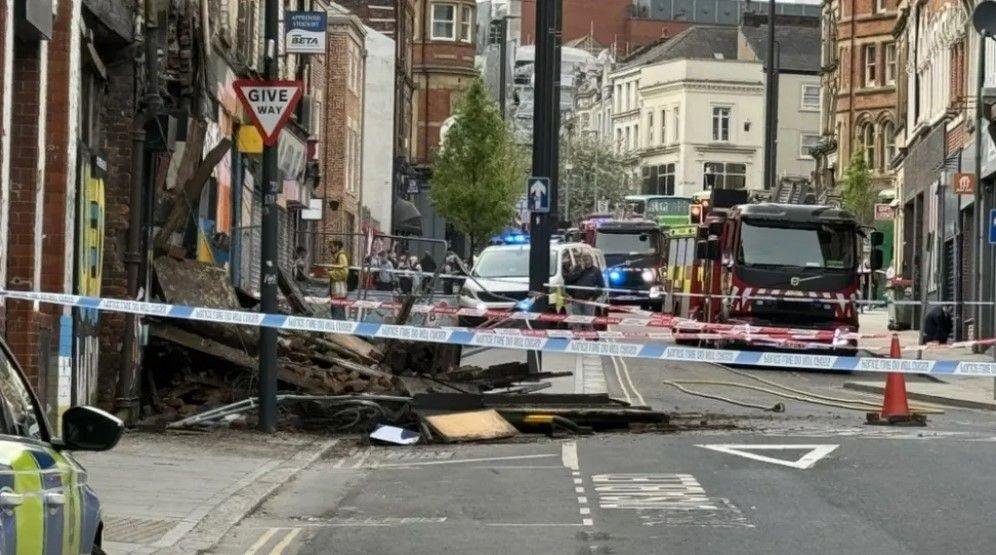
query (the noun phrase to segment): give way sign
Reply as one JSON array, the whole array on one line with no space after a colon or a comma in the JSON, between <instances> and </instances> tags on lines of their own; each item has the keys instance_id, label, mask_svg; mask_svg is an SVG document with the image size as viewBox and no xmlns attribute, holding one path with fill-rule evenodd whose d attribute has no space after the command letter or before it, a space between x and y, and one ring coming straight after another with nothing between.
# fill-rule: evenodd
<instances>
[{"instance_id":1,"label":"give way sign","mask_svg":"<svg viewBox=\"0 0 996 555\"><path fill-rule=\"evenodd\" d=\"M254 125L260 133L266 146L271 146L276 144L279 133L290 117L302 94L302 83L298 81L277 81L249 80L234 80L233 86L238 97L249 114Z\"/></svg>"}]
</instances>

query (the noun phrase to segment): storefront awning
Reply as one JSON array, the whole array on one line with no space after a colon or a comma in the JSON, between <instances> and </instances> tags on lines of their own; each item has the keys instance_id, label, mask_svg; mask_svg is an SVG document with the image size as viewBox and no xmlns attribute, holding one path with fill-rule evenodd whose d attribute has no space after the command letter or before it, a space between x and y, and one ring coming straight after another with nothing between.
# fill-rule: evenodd
<instances>
[{"instance_id":1,"label":"storefront awning","mask_svg":"<svg viewBox=\"0 0 996 555\"><path fill-rule=\"evenodd\" d=\"M420 212L412 202L400 198L395 200L394 213L394 231L402 233L421 234L422 230L422 216Z\"/></svg>"}]
</instances>

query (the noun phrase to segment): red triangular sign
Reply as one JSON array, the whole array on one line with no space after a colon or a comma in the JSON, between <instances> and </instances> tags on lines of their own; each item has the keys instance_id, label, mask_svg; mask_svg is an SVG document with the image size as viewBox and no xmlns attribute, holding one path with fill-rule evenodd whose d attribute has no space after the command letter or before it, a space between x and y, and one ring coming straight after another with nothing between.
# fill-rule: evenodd
<instances>
[{"instance_id":1,"label":"red triangular sign","mask_svg":"<svg viewBox=\"0 0 996 555\"><path fill-rule=\"evenodd\" d=\"M298 81L237 80L232 83L236 93L263 139L264 145L271 146L276 143L280 131L288 120L302 95L303 83Z\"/></svg>"}]
</instances>

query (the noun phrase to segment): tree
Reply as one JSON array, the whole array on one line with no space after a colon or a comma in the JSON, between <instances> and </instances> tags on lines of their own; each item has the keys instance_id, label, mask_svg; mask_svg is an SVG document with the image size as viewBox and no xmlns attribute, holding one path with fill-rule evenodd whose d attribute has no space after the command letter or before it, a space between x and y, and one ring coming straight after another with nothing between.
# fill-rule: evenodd
<instances>
[{"instance_id":1,"label":"tree","mask_svg":"<svg viewBox=\"0 0 996 555\"><path fill-rule=\"evenodd\" d=\"M431 195L439 214L469 239L473 248L475 242L498 232L514 221L516 201L524 189L525 168L510 131L501 116L497 104L489 99L480 78L474 80L463 98L456 107L454 119L434 160Z\"/></svg>"},{"instance_id":2,"label":"tree","mask_svg":"<svg viewBox=\"0 0 996 555\"><path fill-rule=\"evenodd\" d=\"M610 208L622 202L624 197L628 192L625 176L627 172L623 164L611 145L592 136L574 136L562 142L560 175L559 206L563 218L572 222L579 222L585 215L595 211L599 200L607 201Z\"/></svg>"},{"instance_id":3,"label":"tree","mask_svg":"<svg viewBox=\"0 0 996 555\"><path fill-rule=\"evenodd\" d=\"M874 213L874 207L877 197L877 193L871 184L870 171L866 163L863 150L859 148L852 156L849 164L842 175L842 201L843 207L852 212L862 225L873 225Z\"/></svg>"}]
</instances>

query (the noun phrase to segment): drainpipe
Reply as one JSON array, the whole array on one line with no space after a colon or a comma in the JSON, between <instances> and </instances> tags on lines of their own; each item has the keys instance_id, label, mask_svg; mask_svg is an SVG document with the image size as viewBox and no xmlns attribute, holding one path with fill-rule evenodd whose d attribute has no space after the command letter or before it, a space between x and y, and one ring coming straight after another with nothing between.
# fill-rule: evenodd
<instances>
[{"instance_id":1,"label":"drainpipe","mask_svg":"<svg viewBox=\"0 0 996 555\"><path fill-rule=\"evenodd\" d=\"M143 259L141 249L143 202L150 199L144 199L143 190L145 186L145 160L146 124L159 113L163 102L159 94L158 40L160 35L158 22L162 14L154 12L157 6L156 0L145 0L144 7L145 22L144 33L146 91L143 99L144 109L137 114L132 131L132 177L129 204L129 225L124 259L126 270L126 295L131 300L138 298L140 265ZM127 314L125 320L117 394L115 401L116 412L128 424L133 423L140 413L140 383L138 359L137 315Z\"/></svg>"}]
</instances>

